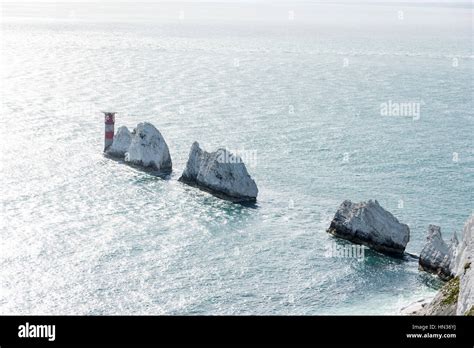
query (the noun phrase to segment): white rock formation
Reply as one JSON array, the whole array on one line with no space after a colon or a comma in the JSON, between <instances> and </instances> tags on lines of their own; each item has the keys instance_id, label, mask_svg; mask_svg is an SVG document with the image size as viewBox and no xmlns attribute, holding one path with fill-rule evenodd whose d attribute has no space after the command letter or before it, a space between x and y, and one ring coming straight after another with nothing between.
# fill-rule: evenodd
<instances>
[{"instance_id":1,"label":"white rock formation","mask_svg":"<svg viewBox=\"0 0 474 348\"><path fill-rule=\"evenodd\" d=\"M118 128L117 132L114 136L112 145L106 150L106 154L110 155L115 157L124 158L125 154L128 150L131 144L132 139L132 135L126 126L122 126Z\"/></svg>"},{"instance_id":2,"label":"white rock formation","mask_svg":"<svg viewBox=\"0 0 474 348\"><path fill-rule=\"evenodd\" d=\"M365 245L380 252L389 254L398 255L402 255L409 240L410 231L408 226L399 222L391 213L383 209L375 199L375 201L369 200L368 202L354 203L349 200L345 200L340 206L333 219L327 232L341 238L346 239L355 243Z\"/></svg>"},{"instance_id":3,"label":"white rock formation","mask_svg":"<svg viewBox=\"0 0 474 348\"><path fill-rule=\"evenodd\" d=\"M465 224L463 230L461 242L458 248L458 252L455 259L455 264L456 274L459 278L459 293L456 311L457 315L474 315L474 262L473 264L474 250L474 214L472 214Z\"/></svg>"},{"instance_id":4,"label":"white rock formation","mask_svg":"<svg viewBox=\"0 0 474 348\"><path fill-rule=\"evenodd\" d=\"M245 165L239 157L235 156L225 149L219 149L215 152L209 153L202 150L197 142L194 142L191 148L188 161L185 169L179 181L183 182L209 192L221 198L238 202L255 201L258 194L258 189L255 182L248 173Z\"/></svg>"},{"instance_id":5,"label":"white rock formation","mask_svg":"<svg viewBox=\"0 0 474 348\"><path fill-rule=\"evenodd\" d=\"M437 269L447 267L447 258L449 261L449 269L452 278L444 285L429 304L424 305L408 314L421 315L474 315L474 273L473 254L474 242L473 238L474 226L474 213L464 225L461 242L459 244L455 235L449 247L442 241L439 227L431 225L429 229L430 233L428 242L424 249L427 249L425 259L430 262L430 267Z\"/></svg>"},{"instance_id":6,"label":"white rock formation","mask_svg":"<svg viewBox=\"0 0 474 348\"><path fill-rule=\"evenodd\" d=\"M125 161L134 164L153 169L162 172L170 172L172 168L172 163L168 147L161 133L150 123L146 122L142 123L139 123L132 133L132 140L127 152L125 155Z\"/></svg>"},{"instance_id":7,"label":"white rock formation","mask_svg":"<svg viewBox=\"0 0 474 348\"><path fill-rule=\"evenodd\" d=\"M446 244L441 235L441 228L438 226L429 224L428 229L428 233L427 242L420 253L419 260L419 269L438 275L442 280L448 280L455 276L454 263L454 256L457 246L457 239L455 234L450 245Z\"/></svg>"}]
</instances>

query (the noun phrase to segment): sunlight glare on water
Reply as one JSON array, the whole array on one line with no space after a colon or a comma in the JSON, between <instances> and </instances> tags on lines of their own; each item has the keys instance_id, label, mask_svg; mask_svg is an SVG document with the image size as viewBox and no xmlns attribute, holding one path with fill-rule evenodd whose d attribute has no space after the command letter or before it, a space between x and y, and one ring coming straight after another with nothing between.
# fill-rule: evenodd
<instances>
[{"instance_id":1,"label":"sunlight glare on water","mask_svg":"<svg viewBox=\"0 0 474 348\"><path fill-rule=\"evenodd\" d=\"M163 3L134 6L130 4L39 4L7 3L3 5L2 42L1 142L2 146L2 224L0 244L0 314L395 314L403 304L434 294L439 283L417 270L417 262L392 259L367 250L363 260L327 257L325 251L336 241L325 232L337 207L345 199L356 201L374 199L412 229L409 252L420 253L429 222L441 225L445 237L460 229L473 208L472 77L473 68L471 6L344 4L221 4ZM258 206L251 208L226 202L177 181L185 165L191 144L196 140L208 151L224 146L230 149L256 151L256 162L247 168L259 187ZM102 156L103 116L99 110L117 111L116 127L150 121L161 131L170 148L174 169L170 179L158 178ZM389 101L419 103L419 118L381 116L380 105Z\"/></svg>"}]
</instances>

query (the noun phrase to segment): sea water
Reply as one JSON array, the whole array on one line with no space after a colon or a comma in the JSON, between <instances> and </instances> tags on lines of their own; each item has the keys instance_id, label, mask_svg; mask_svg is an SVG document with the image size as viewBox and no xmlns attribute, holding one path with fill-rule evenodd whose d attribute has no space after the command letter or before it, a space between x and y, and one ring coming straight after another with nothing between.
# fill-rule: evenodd
<instances>
[{"instance_id":1,"label":"sea water","mask_svg":"<svg viewBox=\"0 0 474 348\"><path fill-rule=\"evenodd\" d=\"M418 255L424 243L428 224L439 224L446 240L461 229L474 207L472 4L464 3L299 2L137 3L2 3L1 54L2 58L1 127L2 228L0 234L0 314L395 314L407 303L433 295L440 284L434 277L419 271L416 259L396 260L365 249L354 254L341 252L353 247L325 233L341 201L375 199L411 229L407 251ZM223 146L246 157L247 168L260 189L255 208L233 204L177 182L195 139L209 152ZM117 111L116 127L150 121L161 131L169 146L175 171L166 180L103 157L103 111Z\"/></svg>"}]
</instances>

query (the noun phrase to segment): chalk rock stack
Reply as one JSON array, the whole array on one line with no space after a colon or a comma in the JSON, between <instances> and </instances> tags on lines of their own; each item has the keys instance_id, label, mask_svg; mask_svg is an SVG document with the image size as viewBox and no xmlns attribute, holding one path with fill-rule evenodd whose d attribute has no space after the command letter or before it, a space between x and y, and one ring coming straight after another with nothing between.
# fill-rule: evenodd
<instances>
[{"instance_id":1,"label":"chalk rock stack","mask_svg":"<svg viewBox=\"0 0 474 348\"><path fill-rule=\"evenodd\" d=\"M427 242L420 253L419 260L419 269L425 271L438 275L442 280L448 280L454 277L455 270L454 269L454 257L458 243L456 235L454 235L450 246L443 240L441 233L441 228L438 226L429 224L428 231Z\"/></svg>"},{"instance_id":2,"label":"chalk rock stack","mask_svg":"<svg viewBox=\"0 0 474 348\"><path fill-rule=\"evenodd\" d=\"M258 193L258 189L256 184L247 171L246 167L241 158L231 153L227 150L221 148L214 152L210 153L202 150L196 141L192 145L186 167L179 181L211 193L221 198L236 202L252 202L256 200Z\"/></svg>"},{"instance_id":3,"label":"chalk rock stack","mask_svg":"<svg viewBox=\"0 0 474 348\"><path fill-rule=\"evenodd\" d=\"M255 202L258 194L258 190L255 182L248 173L246 167L241 158L222 148L210 153L202 150L197 142L193 142L185 170L179 180L189 185L194 186L211 193L217 197L235 202ZM109 156L121 159L131 164L166 174L170 173L173 168L168 146L162 135L151 123L145 122L138 124L131 133L125 125L119 128L113 138L113 142L104 152Z\"/></svg>"},{"instance_id":4,"label":"chalk rock stack","mask_svg":"<svg viewBox=\"0 0 474 348\"><path fill-rule=\"evenodd\" d=\"M349 200L345 200L340 206L333 219L327 232L337 237L345 239L358 244L362 244L377 251L391 255L402 255L409 240L410 232L408 226L399 222L392 214L381 207L377 201L368 200L368 202L354 203Z\"/></svg>"},{"instance_id":5,"label":"chalk rock stack","mask_svg":"<svg viewBox=\"0 0 474 348\"><path fill-rule=\"evenodd\" d=\"M146 122L142 123L139 123L132 134L132 140L127 152L125 155L125 161L130 163L149 168L162 172L170 172L172 169L172 163L168 146L160 132L150 123Z\"/></svg>"},{"instance_id":6,"label":"chalk rock stack","mask_svg":"<svg viewBox=\"0 0 474 348\"><path fill-rule=\"evenodd\" d=\"M126 162L146 168L165 173L171 172L172 168L172 163L168 146L162 135L151 123L145 122L138 124L135 129L131 132L124 126L120 127L114 137L112 145L105 151L108 155L119 158L123 158Z\"/></svg>"}]
</instances>

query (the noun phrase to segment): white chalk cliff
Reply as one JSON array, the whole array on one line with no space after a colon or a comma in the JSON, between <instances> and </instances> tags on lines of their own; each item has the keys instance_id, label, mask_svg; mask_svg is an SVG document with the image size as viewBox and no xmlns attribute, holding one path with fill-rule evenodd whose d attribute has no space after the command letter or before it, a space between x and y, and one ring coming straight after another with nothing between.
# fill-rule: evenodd
<instances>
[{"instance_id":1,"label":"white chalk cliff","mask_svg":"<svg viewBox=\"0 0 474 348\"><path fill-rule=\"evenodd\" d=\"M150 123L145 122L143 123L139 123L132 133L131 143L125 155L125 161L137 165L153 169L162 172L170 172L172 168L172 163L168 146L160 132Z\"/></svg>"},{"instance_id":2,"label":"white chalk cliff","mask_svg":"<svg viewBox=\"0 0 474 348\"><path fill-rule=\"evenodd\" d=\"M106 151L107 154L115 157L124 158L125 154L128 150L131 144L132 139L132 135L126 126L122 126L118 128L116 135L114 135L112 144Z\"/></svg>"},{"instance_id":3,"label":"white chalk cliff","mask_svg":"<svg viewBox=\"0 0 474 348\"><path fill-rule=\"evenodd\" d=\"M232 154L225 149L218 149L217 151L209 153L202 150L196 141L192 145L186 167L182 175L179 180L184 183L200 188L222 198L238 202L255 201L258 194L258 189L255 182L248 173L245 165L239 157Z\"/></svg>"},{"instance_id":4,"label":"white chalk cliff","mask_svg":"<svg viewBox=\"0 0 474 348\"><path fill-rule=\"evenodd\" d=\"M423 257L425 265L422 269L437 274L444 280L449 279L432 300L428 304L424 303L421 307L417 308L416 303L412 304L401 311L401 314L418 315L474 315L474 273L473 254L474 242L473 238L474 226L474 214L472 214L464 225L461 242L458 242L456 236L453 237L449 247L441 238L439 227L430 225L429 230L428 242L423 249L420 259L420 266L422 257ZM448 271L450 277L445 277ZM429 262L429 268L426 266Z\"/></svg>"},{"instance_id":5,"label":"white chalk cliff","mask_svg":"<svg viewBox=\"0 0 474 348\"><path fill-rule=\"evenodd\" d=\"M358 244L362 244L380 252L395 255L402 255L409 240L410 231L408 226L399 222L392 214L381 207L377 201L368 200L368 202L354 203L349 200L345 200L338 209L333 219L327 232L336 236L353 242Z\"/></svg>"},{"instance_id":6,"label":"white chalk cliff","mask_svg":"<svg viewBox=\"0 0 474 348\"><path fill-rule=\"evenodd\" d=\"M459 291L456 314L459 315L474 315L474 265L473 261L474 241L474 214L472 214L465 224L463 229L462 238L457 250L457 253L455 261L455 266L456 274L459 278Z\"/></svg>"}]
</instances>

